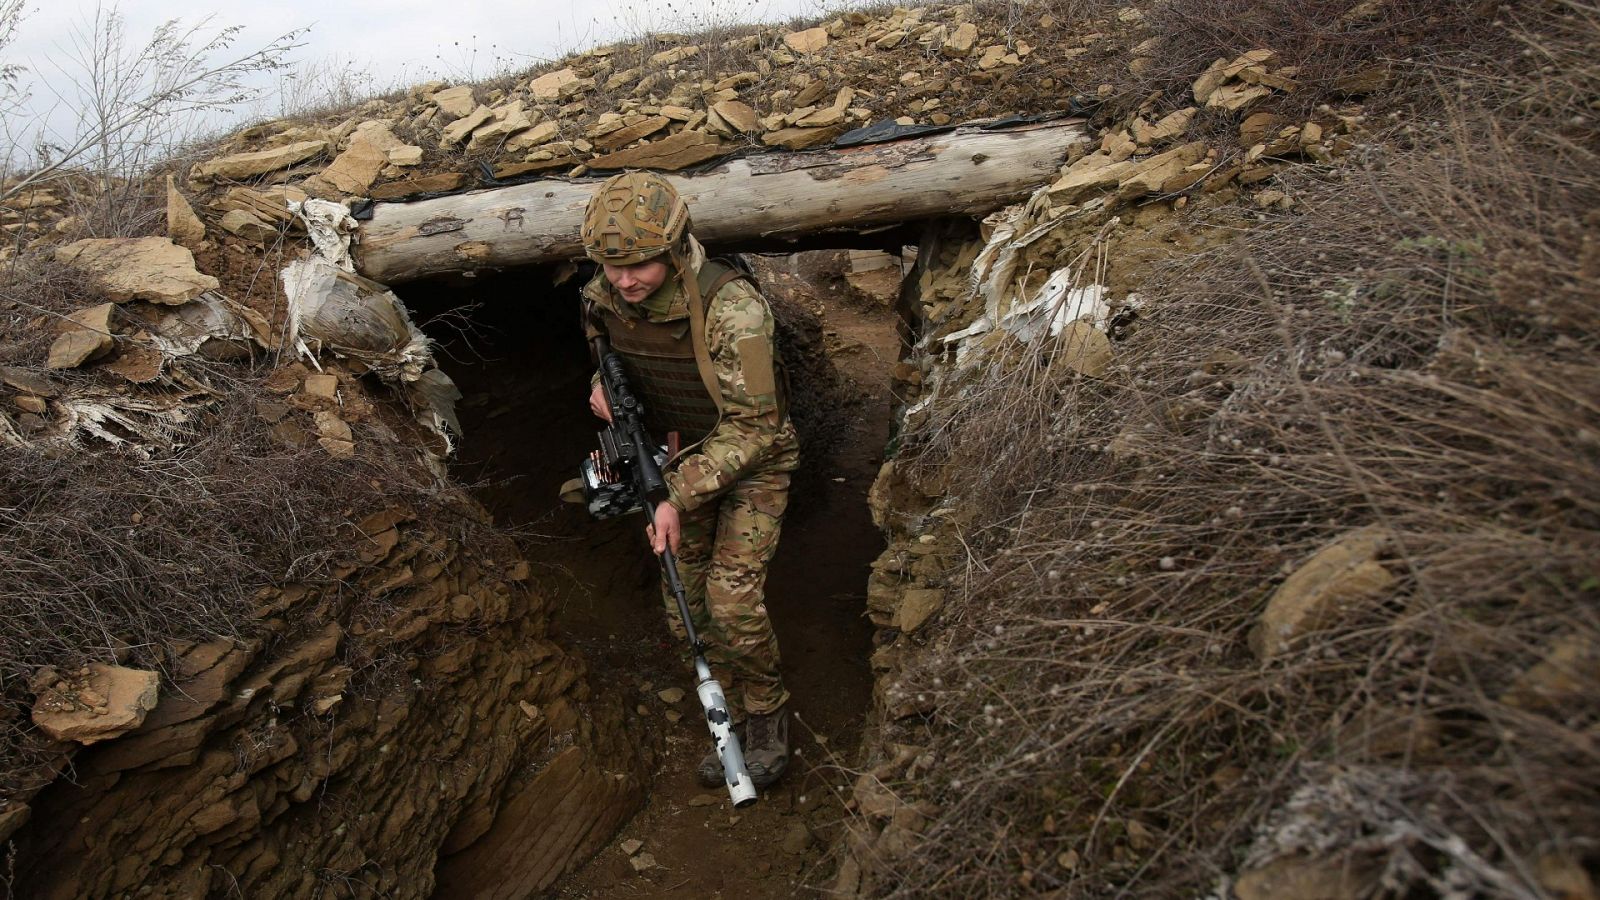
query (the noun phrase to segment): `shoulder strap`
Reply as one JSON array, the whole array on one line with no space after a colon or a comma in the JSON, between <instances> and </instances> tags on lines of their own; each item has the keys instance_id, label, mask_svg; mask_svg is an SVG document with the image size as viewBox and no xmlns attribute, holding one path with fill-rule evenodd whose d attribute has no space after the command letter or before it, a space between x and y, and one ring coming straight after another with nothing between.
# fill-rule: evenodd
<instances>
[{"instance_id":1,"label":"shoulder strap","mask_svg":"<svg viewBox=\"0 0 1600 900\"><path fill-rule=\"evenodd\" d=\"M708 346L706 318L709 303L723 287L735 280L747 277L744 273L718 260L706 260L695 279L684 279L691 327L691 340L700 377L720 415L724 413L724 405L720 387L717 381Z\"/></svg>"},{"instance_id":2,"label":"shoulder strap","mask_svg":"<svg viewBox=\"0 0 1600 900\"><path fill-rule=\"evenodd\" d=\"M682 277L688 307L692 348L696 359L696 366L704 386L717 409L719 417L725 412L720 388L716 379L708 347L706 332L706 307L709 296L700 284L712 266L711 261L707 261L695 278ZM675 248L672 255L680 276L687 274L687 265Z\"/></svg>"}]
</instances>

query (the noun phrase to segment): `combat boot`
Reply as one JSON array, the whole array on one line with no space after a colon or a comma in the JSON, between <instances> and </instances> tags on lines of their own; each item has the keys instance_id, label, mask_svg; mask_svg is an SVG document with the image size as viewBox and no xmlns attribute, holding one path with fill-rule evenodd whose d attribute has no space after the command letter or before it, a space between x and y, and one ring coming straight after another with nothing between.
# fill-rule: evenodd
<instances>
[{"instance_id":1,"label":"combat boot","mask_svg":"<svg viewBox=\"0 0 1600 900\"><path fill-rule=\"evenodd\" d=\"M702 788L719 788L728 784L728 778L722 769L722 757L714 750L701 757L701 764L694 771L701 781ZM744 741L744 725L734 725L733 733L739 736L739 740Z\"/></svg>"},{"instance_id":2,"label":"combat boot","mask_svg":"<svg viewBox=\"0 0 1600 900\"><path fill-rule=\"evenodd\" d=\"M727 780L720 756L714 748L700 762L696 771L700 782L704 787L711 788L727 785ZM741 722L734 725L734 733L743 747L744 743L746 730L745 723Z\"/></svg>"},{"instance_id":3,"label":"combat boot","mask_svg":"<svg viewBox=\"0 0 1600 900\"><path fill-rule=\"evenodd\" d=\"M780 708L767 715L749 714L746 724L746 733L742 736L744 756L753 784L759 789L763 789L776 782L786 769L789 759L788 717L786 708Z\"/></svg>"}]
</instances>

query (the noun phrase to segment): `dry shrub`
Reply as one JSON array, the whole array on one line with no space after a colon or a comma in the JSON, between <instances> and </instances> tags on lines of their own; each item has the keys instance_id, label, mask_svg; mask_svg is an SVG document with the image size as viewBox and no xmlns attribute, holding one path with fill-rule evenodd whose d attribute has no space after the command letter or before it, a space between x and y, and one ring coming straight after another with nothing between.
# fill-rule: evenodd
<instances>
[{"instance_id":1,"label":"dry shrub","mask_svg":"<svg viewBox=\"0 0 1600 900\"><path fill-rule=\"evenodd\" d=\"M0 797L28 785L20 780L30 769L27 678L41 665L72 666L95 660L161 668L175 642L261 635L254 596L264 587L294 583L336 586L335 568L352 560L350 522L378 509L408 504L440 531L458 538L486 526L454 492L434 492L413 451L357 425L358 457L336 460L314 444L292 447L274 436L255 412L257 400L277 398L263 389L262 377L215 364L203 372L220 399L205 411L174 453L146 457L109 448L77 450L8 450L0 476L0 647ZM362 605L374 601L356 597L344 610L352 617L378 614ZM186 361L192 377L203 370Z\"/></svg>"},{"instance_id":2,"label":"dry shrub","mask_svg":"<svg viewBox=\"0 0 1600 900\"><path fill-rule=\"evenodd\" d=\"M1600 636L1600 368L1594 360L1600 324L1600 146L1586 105L1600 87L1600 18L1575 5L1529 21L1522 63L1483 62L1485 70L1421 101L1446 124L1411 131L1411 151L1374 150L1363 165L1290 180L1298 211L1264 220L1232 244L1172 263L1146 280L1147 312L1103 380L1081 380L1037 353L986 372L907 440L904 464L915 477L940 472L972 519L943 626L897 688L930 699L928 730L904 738L931 748L932 774L896 789L938 805L914 850L881 882L890 896L978 896L1061 889L1061 896L1192 896L1279 854L1345 851L1352 870L1385 872L1381 896L1536 896L1553 860L1600 863L1600 762L1592 739L1600 718L1594 655ZM1248 639L1272 590L1321 546L1366 525L1390 536L1382 562L1394 586L1266 663L1258 662ZM1559 645L1580 650L1565 687L1541 697L1524 675Z\"/></svg>"},{"instance_id":3,"label":"dry shrub","mask_svg":"<svg viewBox=\"0 0 1600 900\"><path fill-rule=\"evenodd\" d=\"M90 280L81 270L55 262L49 249L24 252L0 264L0 365L30 367L40 365L46 358L48 349L65 317L87 305L83 298L96 296Z\"/></svg>"},{"instance_id":4,"label":"dry shrub","mask_svg":"<svg viewBox=\"0 0 1600 900\"><path fill-rule=\"evenodd\" d=\"M1506 43L1507 30L1496 17L1498 4L1475 0L1308 0L1263 3L1256 0L1170 0L1150 6L1143 19L1150 33L1160 37L1162 44L1139 76L1124 75L1125 96L1141 102L1151 90L1164 91L1185 103L1193 102L1187 92L1194 79L1218 58L1232 58L1247 51L1263 48L1279 53L1278 65L1298 67L1299 91L1283 100L1283 109L1306 114L1316 105L1340 96L1337 82L1375 65L1410 70L1468 46Z\"/></svg>"}]
</instances>

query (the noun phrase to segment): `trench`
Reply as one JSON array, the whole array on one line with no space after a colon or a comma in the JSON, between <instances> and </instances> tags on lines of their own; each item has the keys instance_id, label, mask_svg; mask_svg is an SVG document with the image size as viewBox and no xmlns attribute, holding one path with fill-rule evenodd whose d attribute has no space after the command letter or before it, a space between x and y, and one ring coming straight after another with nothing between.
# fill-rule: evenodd
<instances>
[{"instance_id":1,"label":"trench","mask_svg":"<svg viewBox=\"0 0 1600 900\"><path fill-rule=\"evenodd\" d=\"M541 591L554 600L554 639L584 656L595 691L618 694L653 750L655 767L644 806L587 864L560 880L553 891L559 897L672 896L789 897L814 889L825 873L820 860L844 819L850 772L871 697L871 626L864 614L870 564L884 546L866 501L890 433L889 371L900 353L893 302L899 269L845 278L846 253L820 252L756 260L764 293L816 326L805 349L836 373L825 396L813 398L813 427L827 430L822 449L810 449L791 489L791 503L767 585L767 603L779 641L791 712L792 769L753 806L734 813L724 792L702 788L692 772L709 745L682 651L670 634L640 516L598 522L557 494L594 444L597 422L586 407L591 366L578 323L577 277L556 286L546 268L413 283L400 291L422 327L438 344L436 356L464 394L457 408L463 432L452 471L520 542ZM670 704L658 692L677 686L687 696Z\"/></svg>"}]
</instances>

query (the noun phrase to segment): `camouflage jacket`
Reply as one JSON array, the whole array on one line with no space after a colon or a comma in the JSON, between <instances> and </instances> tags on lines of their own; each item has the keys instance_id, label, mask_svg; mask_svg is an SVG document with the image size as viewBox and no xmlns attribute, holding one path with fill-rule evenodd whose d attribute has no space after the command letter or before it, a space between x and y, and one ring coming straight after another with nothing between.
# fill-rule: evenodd
<instances>
[{"instance_id":1,"label":"camouflage jacket","mask_svg":"<svg viewBox=\"0 0 1600 900\"><path fill-rule=\"evenodd\" d=\"M799 436L780 403L774 362L774 318L765 300L747 280L737 279L724 286L706 305L707 344L721 394L722 418L704 441L682 454L666 472L671 503L687 513L713 501L742 479L758 472L791 471L799 466ZM586 327L593 336L604 320L586 313L594 303L621 319L648 317L651 322L688 321L687 297L677 277L670 278L650 297L637 305L627 303L607 282L602 270L582 289ZM703 253L696 252L689 263L697 269L704 261ZM665 310L652 313L647 307Z\"/></svg>"}]
</instances>

